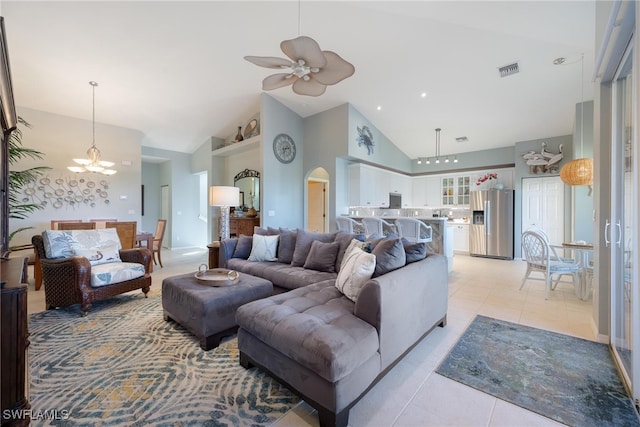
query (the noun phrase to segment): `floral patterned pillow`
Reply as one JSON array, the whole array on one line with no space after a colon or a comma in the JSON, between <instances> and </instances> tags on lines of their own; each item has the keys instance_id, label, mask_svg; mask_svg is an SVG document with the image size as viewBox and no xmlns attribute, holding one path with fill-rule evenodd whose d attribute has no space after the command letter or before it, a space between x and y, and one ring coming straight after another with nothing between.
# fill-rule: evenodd
<instances>
[{"instance_id":1,"label":"floral patterned pillow","mask_svg":"<svg viewBox=\"0 0 640 427\"><path fill-rule=\"evenodd\" d=\"M119 255L121 244L116 229L112 228L107 229L85 230L45 230L43 233L43 240L47 258L64 258L72 256L82 256L88 258L92 265L96 265L114 262L121 262Z\"/></svg>"}]
</instances>

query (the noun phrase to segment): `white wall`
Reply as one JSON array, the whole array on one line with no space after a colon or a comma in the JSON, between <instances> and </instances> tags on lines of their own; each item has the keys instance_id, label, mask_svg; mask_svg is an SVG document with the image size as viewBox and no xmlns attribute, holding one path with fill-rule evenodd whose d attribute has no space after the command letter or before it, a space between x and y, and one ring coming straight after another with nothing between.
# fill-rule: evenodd
<instances>
[{"instance_id":1,"label":"white wall","mask_svg":"<svg viewBox=\"0 0 640 427\"><path fill-rule=\"evenodd\" d=\"M304 194L306 183L303 165L306 147L304 136L302 118L272 97L263 93L261 111L261 130L264 150L263 159L262 189L261 226L266 227L285 227L293 229L304 227ZM281 133L289 134L295 142L297 154L295 159L291 163L285 164L281 163L276 159L272 149L274 138Z\"/></svg>"},{"instance_id":2,"label":"white wall","mask_svg":"<svg viewBox=\"0 0 640 427\"><path fill-rule=\"evenodd\" d=\"M192 171L192 155L187 153L143 147L143 154L157 158L168 159L164 163L160 163L156 182L145 182L145 194L148 191L156 197L161 197L159 188L165 185L169 186L170 199L169 203L170 213L167 224L163 245L174 248L199 246L203 247L210 242L207 233L207 224L199 219L199 180L198 171ZM155 222L158 218L149 217L149 221ZM150 202L159 204L159 200L152 200Z\"/></svg>"},{"instance_id":3,"label":"white wall","mask_svg":"<svg viewBox=\"0 0 640 427\"><path fill-rule=\"evenodd\" d=\"M61 179L65 180L64 188L68 186L69 181L84 179L86 183L92 180L95 184L94 190L100 188L107 192L108 197L99 197L95 192L95 207L83 202L72 205L65 202L59 210L53 207L52 199L41 198L49 202L45 208L32 214L25 220L10 220L10 231L23 227L33 227L33 229L18 233L10 245L30 243L31 236L49 228L51 219L71 219L114 218L125 221L140 221L141 195L141 147L142 133L136 130L96 123L96 145L102 154L102 159L115 162L116 175L108 176L94 173L74 174L65 168L73 165L72 158L86 158L86 152L92 143L92 122L20 107L16 109L19 115L32 125L32 129L25 129L22 142L24 147L35 149L44 153L43 160L26 159L13 166L12 169L19 170L35 166L48 166L53 168L46 175L53 184L42 190L35 188L37 195L43 195L47 188L51 192L58 188L54 180ZM106 181L108 188L104 189L100 181ZM123 161L130 162L131 166L122 165Z\"/></svg>"}]
</instances>

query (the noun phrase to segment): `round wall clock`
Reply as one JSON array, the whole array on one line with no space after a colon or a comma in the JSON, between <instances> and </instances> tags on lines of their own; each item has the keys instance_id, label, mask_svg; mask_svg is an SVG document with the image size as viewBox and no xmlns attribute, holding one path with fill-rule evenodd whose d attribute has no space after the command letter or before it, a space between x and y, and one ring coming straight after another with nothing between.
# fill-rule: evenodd
<instances>
[{"instance_id":1,"label":"round wall clock","mask_svg":"<svg viewBox=\"0 0 640 427\"><path fill-rule=\"evenodd\" d=\"M274 138L273 145L274 154L279 161L283 163L288 163L292 162L295 158L296 154L296 148L295 143L289 135L285 134L279 134Z\"/></svg>"}]
</instances>

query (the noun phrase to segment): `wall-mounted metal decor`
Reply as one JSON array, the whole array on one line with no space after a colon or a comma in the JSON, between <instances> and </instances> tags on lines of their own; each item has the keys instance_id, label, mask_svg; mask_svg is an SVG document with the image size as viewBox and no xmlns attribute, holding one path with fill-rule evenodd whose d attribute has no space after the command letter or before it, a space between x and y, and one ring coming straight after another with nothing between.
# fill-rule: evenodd
<instances>
[{"instance_id":1,"label":"wall-mounted metal decor","mask_svg":"<svg viewBox=\"0 0 640 427\"><path fill-rule=\"evenodd\" d=\"M75 176L71 177L53 179L46 177L41 178L25 187L23 191L23 202L40 204L46 207L51 206L56 209L67 207L75 208L80 206L95 207L101 204L109 205L110 203L108 192L109 186L107 181L103 179L95 181L89 178L78 178Z\"/></svg>"},{"instance_id":2,"label":"wall-mounted metal decor","mask_svg":"<svg viewBox=\"0 0 640 427\"><path fill-rule=\"evenodd\" d=\"M521 156L529 167L529 172L532 174L547 173L552 173L557 174L559 171L559 164L563 157L563 145L559 144L558 153L547 151L547 144L542 141L542 147L540 152L530 151Z\"/></svg>"},{"instance_id":3,"label":"wall-mounted metal decor","mask_svg":"<svg viewBox=\"0 0 640 427\"><path fill-rule=\"evenodd\" d=\"M375 142L374 142L372 133L366 124L361 127L357 126L357 130L359 135L356 139L358 146L364 145L367 149L367 154L371 156L374 152L374 148Z\"/></svg>"}]
</instances>

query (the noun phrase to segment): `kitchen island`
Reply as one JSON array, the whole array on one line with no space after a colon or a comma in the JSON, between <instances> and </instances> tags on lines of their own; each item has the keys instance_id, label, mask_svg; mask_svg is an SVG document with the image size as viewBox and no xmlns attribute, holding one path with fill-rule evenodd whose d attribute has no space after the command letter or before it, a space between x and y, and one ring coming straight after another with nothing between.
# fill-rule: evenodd
<instances>
[{"instance_id":1,"label":"kitchen island","mask_svg":"<svg viewBox=\"0 0 640 427\"><path fill-rule=\"evenodd\" d=\"M445 217L438 217L410 216L421 221L432 227L432 241L427 243L428 249L432 252L442 254L446 256L448 261L448 271L452 272L454 254L453 247L453 233L447 226L449 220ZM349 218L359 221L366 217L377 217L393 224L398 217L408 217L401 215L348 215ZM396 213L397 210L390 210L390 213Z\"/></svg>"}]
</instances>

